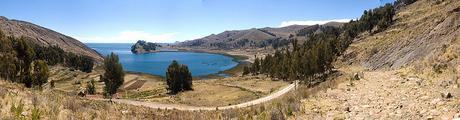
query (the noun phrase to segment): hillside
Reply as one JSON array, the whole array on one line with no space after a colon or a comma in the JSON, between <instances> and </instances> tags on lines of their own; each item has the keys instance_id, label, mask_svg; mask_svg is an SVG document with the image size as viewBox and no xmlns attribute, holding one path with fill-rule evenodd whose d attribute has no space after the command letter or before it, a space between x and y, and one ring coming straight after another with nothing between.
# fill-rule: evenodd
<instances>
[{"instance_id":1,"label":"hillside","mask_svg":"<svg viewBox=\"0 0 460 120\"><path fill-rule=\"evenodd\" d=\"M311 26L305 25L292 25L288 26L279 28L264 27L266 28L255 28L243 30L237 30L225 31L221 33L217 34L213 34L205 37L193 40L182 42L177 44L177 46L182 47L196 48L217 49L228 49L251 48L261 48L269 46L275 44L280 44L281 46L288 43L287 39L288 39L290 35L294 35L300 30ZM339 26L343 23L331 22L324 25L325 26Z\"/></svg>"},{"instance_id":2,"label":"hillside","mask_svg":"<svg viewBox=\"0 0 460 120\"><path fill-rule=\"evenodd\" d=\"M414 3L399 9L394 19L395 23L385 30L374 34L364 33L359 35L335 64L339 71L344 71L343 75L330 80L335 82L326 89L302 100L302 109L295 114L295 118L310 119L451 119L460 117L459 103L460 89L460 62L458 58L460 49L460 30L460 1L452 0L419 0Z\"/></svg>"},{"instance_id":3,"label":"hillside","mask_svg":"<svg viewBox=\"0 0 460 120\"><path fill-rule=\"evenodd\" d=\"M62 34L57 32L28 22L16 20L12 20L2 16L0 16L0 30L8 36L23 37L29 38L32 42L38 45L43 46L57 46L65 51L74 53L80 55L85 55L91 57L97 61L101 61L103 58L94 50L88 47L81 42L71 37Z\"/></svg>"},{"instance_id":4,"label":"hillside","mask_svg":"<svg viewBox=\"0 0 460 120\"><path fill-rule=\"evenodd\" d=\"M345 56L346 61L350 63L361 64L370 69L379 69L383 68L396 69L414 65L421 67L430 67L436 64L446 64L459 57L460 24L460 2L453 0L446 0L442 2L438 0L432 1L427 1L423 0L401 9L395 16L395 23L387 30L373 35L363 34L359 38L354 40L354 42L348 50ZM419 66L429 64L429 66Z\"/></svg>"}]
</instances>

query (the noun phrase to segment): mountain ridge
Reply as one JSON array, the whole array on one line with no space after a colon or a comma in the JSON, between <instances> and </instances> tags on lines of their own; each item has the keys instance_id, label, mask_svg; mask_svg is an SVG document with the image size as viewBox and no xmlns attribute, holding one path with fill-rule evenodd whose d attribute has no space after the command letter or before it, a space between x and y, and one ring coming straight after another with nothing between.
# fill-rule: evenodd
<instances>
[{"instance_id":1,"label":"mountain ridge","mask_svg":"<svg viewBox=\"0 0 460 120\"><path fill-rule=\"evenodd\" d=\"M103 59L101 55L78 40L71 37L50 29L40 26L30 22L20 20L10 19L4 16L0 16L0 29L4 34L8 36L21 37L25 37L32 42L40 46L46 46L44 47L53 46L57 46L66 51L74 53L80 55L85 55L90 57L97 61L102 61Z\"/></svg>"},{"instance_id":2,"label":"mountain ridge","mask_svg":"<svg viewBox=\"0 0 460 120\"><path fill-rule=\"evenodd\" d=\"M282 41L289 38L290 35L295 35L299 30L315 25L293 25L289 26L276 28L272 27L257 28L253 28L240 30L227 30L223 32L216 34L212 34L199 39L189 40L176 44L176 46L181 47L201 48L220 49L232 49L247 48L251 48L263 46L267 45L266 41L271 40ZM322 25L325 26L337 26L337 27L342 25L342 23L336 22L330 22ZM268 43L269 44L272 42Z\"/></svg>"}]
</instances>

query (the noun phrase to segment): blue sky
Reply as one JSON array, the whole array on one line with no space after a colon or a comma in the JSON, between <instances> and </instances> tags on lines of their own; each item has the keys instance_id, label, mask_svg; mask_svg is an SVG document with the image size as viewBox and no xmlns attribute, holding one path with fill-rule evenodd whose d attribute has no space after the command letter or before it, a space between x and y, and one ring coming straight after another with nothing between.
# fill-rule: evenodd
<instances>
[{"instance_id":1,"label":"blue sky","mask_svg":"<svg viewBox=\"0 0 460 120\"><path fill-rule=\"evenodd\" d=\"M171 42L188 40L203 37L210 34L214 34L222 32L226 30L234 30L265 27L277 27L295 24L311 24L329 20L346 20L358 18L364 10L374 8L392 0L276 0L2 0L0 7L0 16L31 22L54 30L78 39L83 42L90 43L131 43L141 39L153 42Z\"/></svg>"}]
</instances>

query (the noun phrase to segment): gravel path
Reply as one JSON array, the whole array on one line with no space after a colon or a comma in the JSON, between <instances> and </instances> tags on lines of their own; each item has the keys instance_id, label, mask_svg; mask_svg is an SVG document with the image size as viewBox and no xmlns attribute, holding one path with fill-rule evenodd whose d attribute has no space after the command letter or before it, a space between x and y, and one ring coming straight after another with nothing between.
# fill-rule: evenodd
<instances>
[{"instance_id":1,"label":"gravel path","mask_svg":"<svg viewBox=\"0 0 460 120\"><path fill-rule=\"evenodd\" d=\"M449 79L443 80L432 80L424 79L414 76L401 77L394 71L377 71L375 72L365 72L362 79L349 82L344 82L338 85L337 89L330 89L302 101L303 105L303 109L298 117L305 119L451 119L455 117L460 117L460 103L458 93L460 91L454 81ZM445 97L445 93L451 93L452 97Z\"/></svg>"}]
</instances>

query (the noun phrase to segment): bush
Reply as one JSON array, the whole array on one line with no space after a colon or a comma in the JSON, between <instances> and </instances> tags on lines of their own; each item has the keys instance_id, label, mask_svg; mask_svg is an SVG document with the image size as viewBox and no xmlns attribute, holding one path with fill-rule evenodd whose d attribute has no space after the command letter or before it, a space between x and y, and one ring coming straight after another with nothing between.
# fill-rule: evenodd
<instances>
[{"instance_id":1,"label":"bush","mask_svg":"<svg viewBox=\"0 0 460 120\"><path fill-rule=\"evenodd\" d=\"M95 94L96 92L96 90L95 81L93 80L89 81L88 80L87 87L87 93L90 94Z\"/></svg>"},{"instance_id":2,"label":"bush","mask_svg":"<svg viewBox=\"0 0 460 120\"><path fill-rule=\"evenodd\" d=\"M32 110L31 117L32 115L31 119L34 120L40 120L40 117L42 113L40 112L39 107L38 109L35 105Z\"/></svg>"},{"instance_id":3,"label":"bush","mask_svg":"<svg viewBox=\"0 0 460 120\"><path fill-rule=\"evenodd\" d=\"M192 90L192 84L193 86L192 80L192 76L186 65L178 64L178 62L174 60L169 66L166 73L166 80L168 87L167 89L169 90L171 94L175 94L179 92L179 91L188 90Z\"/></svg>"},{"instance_id":4,"label":"bush","mask_svg":"<svg viewBox=\"0 0 460 120\"><path fill-rule=\"evenodd\" d=\"M16 119L21 119L22 117L21 113L24 111L24 102L23 104L22 100L20 100L17 106L14 104L11 106L10 111L11 112L15 115Z\"/></svg>"}]
</instances>

